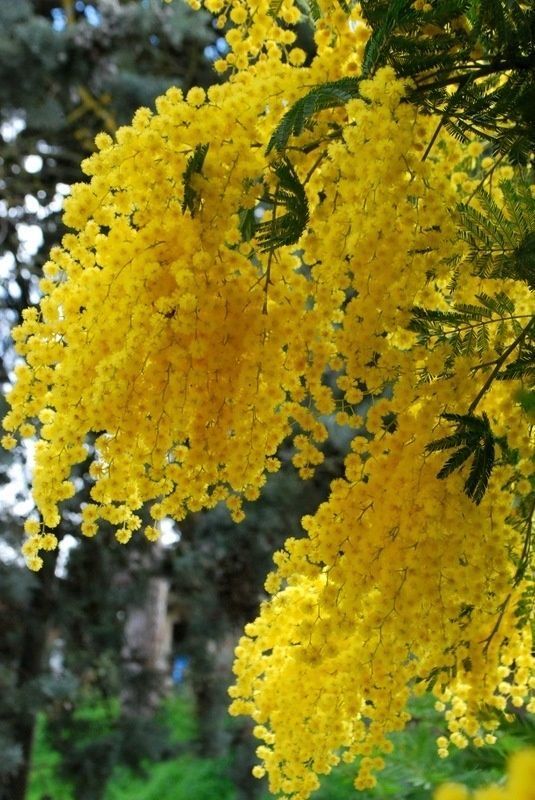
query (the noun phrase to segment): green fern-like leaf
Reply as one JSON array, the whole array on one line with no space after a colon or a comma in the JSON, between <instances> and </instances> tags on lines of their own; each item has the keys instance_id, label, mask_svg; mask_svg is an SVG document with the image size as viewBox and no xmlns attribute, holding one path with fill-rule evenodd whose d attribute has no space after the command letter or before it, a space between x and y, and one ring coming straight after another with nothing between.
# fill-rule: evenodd
<instances>
[{"instance_id":1,"label":"green fern-like leaf","mask_svg":"<svg viewBox=\"0 0 535 800\"><path fill-rule=\"evenodd\" d=\"M274 164L272 168L277 179L277 187L274 193L265 198L272 206L271 218L256 225L256 239L264 252L295 243L299 240L309 221L309 206L305 190L292 164L288 159L284 158ZM284 213L279 214L279 210Z\"/></svg>"},{"instance_id":2,"label":"green fern-like leaf","mask_svg":"<svg viewBox=\"0 0 535 800\"><path fill-rule=\"evenodd\" d=\"M477 504L480 503L486 491L495 460L495 440L487 416L484 412L481 417L472 414L462 415L450 413L444 413L442 417L456 426L455 433L429 443L426 448L426 452L438 452L453 448L457 448L448 459L437 474L437 478L444 479L462 467L471 456L472 458L469 474L464 484L464 493Z\"/></svg>"},{"instance_id":3,"label":"green fern-like leaf","mask_svg":"<svg viewBox=\"0 0 535 800\"><path fill-rule=\"evenodd\" d=\"M502 372L498 374L497 378L501 380L521 379L527 381L535 383L535 347L532 346L521 351L518 357L515 361L509 363Z\"/></svg>"},{"instance_id":4,"label":"green fern-like leaf","mask_svg":"<svg viewBox=\"0 0 535 800\"><path fill-rule=\"evenodd\" d=\"M483 355L490 347L491 342L506 338L508 334L507 326L511 327L515 336L521 335L522 327L520 321L515 316L515 303L505 292L502 291L493 296L483 293L476 296L480 304L456 304L448 311L414 307L409 328L418 334L419 343L430 346L434 343L447 343L455 354L464 355L476 352Z\"/></svg>"},{"instance_id":5,"label":"green fern-like leaf","mask_svg":"<svg viewBox=\"0 0 535 800\"><path fill-rule=\"evenodd\" d=\"M314 22L317 22L321 18L322 14L321 9L317 0L297 0L299 7L303 9L304 14Z\"/></svg>"},{"instance_id":6,"label":"green fern-like leaf","mask_svg":"<svg viewBox=\"0 0 535 800\"><path fill-rule=\"evenodd\" d=\"M387 62L392 48L392 38L395 31L401 27L406 27L409 22L415 23L418 18L410 0L393 0L387 4L384 13L379 23L374 26L372 34L366 45L363 61L362 70L363 77L369 77L374 74L377 68ZM368 2L367 6L372 5Z\"/></svg>"},{"instance_id":7,"label":"green fern-like leaf","mask_svg":"<svg viewBox=\"0 0 535 800\"><path fill-rule=\"evenodd\" d=\"M475 273L483 277L500 278L510 278L527 281L531 288L535 288L535 204L527 177L514 182L508 181L501 184L504 201L503 208L484 190L480 189L477 195L481 210L467 204L460 205L459 211L462 228L461 235L469 245L468 259Z\"/></svg>"},{"instance_id":8,"label":"green fern-like leaf","mask_svg":"<svg viewBox=\"0 0 535 800\"><path fill-rule=\"evenodd\" d=\"M296 102L285 114L269 140L266 151L267 155L273 150L281 151L285 149L291 136L297 136L302 133L306 125L311 121L312 117L320 111L341 106L358 96L358 79L347 77L337 81L329 82L316 86Z\"/></svg>"},{"instance_id":9,"label":"green fern-like leaf","mask_svg":"<svg viewBox=\"0 0 535 800\"><path fill-rule=\"evenodd\" d=\"M444 465L437 474L437 478L443 479L461 467L464 462L474 453L469 445L465 445L461 447L450 456Z\"/></svg>"},{"instance_id":10,"label":"green fern-like leaf","mask_svg":"<svg viewBox=\"0 0 535 800\"><path fill-rule=\"evenodd\" d=\"M191 216L194 217L200 207L201 198L199 192L193 188L191 181L193 174L201 174L205 159L209 148L209 144L200 144L195 147L194 153L188 160L185 171L182 176L184 191L181 213L185 213L186 209L190 211Z\"/></svg>"},{"instance_id":11,"label":"green fern-like leaf","mask_svg":"<svg viewBox=\"0 0 535 800\"><path fill-rule=\"evenodd\" d=\"M504 318L514 313L515 309L514 303L508 295L505 292L501 291L496 294L497 295L491 296L485 293L481 293L475 296L484 308L488 309L489 313L488 317L490 318L494 315L499 316Z\"/></svg>"},{"instance_id":12,"label":"green fern-like leaf","mask_svg":"<svg viewBox=\"0 0 535 800\"><path fill-rule=\"evenodd\" d=\"M475 450L474 457L469 475L464 485L464 490L468 497L472 499L476 504L480 503L486 491L495 460L495 451L494 438L487 423L487 428L479 441L479 445Z\"/></svg>"},{"instance_id":13,"label":"green fern-like leaf","mask_svg":"<svg viewBox=\"0 0 535 800\"><path fill-rule=\"evenodd\" d=\"M412 86L408 89L407 98L428 113L439 116L441 124L456 138L465 142L477 135L488 139L495 154L503 154L512 163L529 164L535 141L535 4L507 0L437 0L425 12L416 10L410 0L361 0L363 13L372 30L364 55L363 77L373 76L382 65L391 64L399 77L410 79Z\"/></svg>"},{"instance_id":14,"label":"green fern-like leaf","mask_svg":"<svg viewBox=\"0 0 535 800\"><path fill-rule=\"evenodd\" d=\"M258 224L258 221L253 207L248 209L241 209L239 212L239 222L238 226L242 237L242 241L249 241L254 238Z\"/></svg>"}]
</instances>

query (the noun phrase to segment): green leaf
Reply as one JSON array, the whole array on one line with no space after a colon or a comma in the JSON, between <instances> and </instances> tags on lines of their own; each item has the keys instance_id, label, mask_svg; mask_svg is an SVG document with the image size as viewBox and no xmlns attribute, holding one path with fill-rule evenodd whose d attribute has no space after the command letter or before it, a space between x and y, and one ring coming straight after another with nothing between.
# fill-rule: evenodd
<instances>
[{"instance_id":1,"label":"green leaf","mask_svg":"<svg viewBox=\"0 0 535 800\"><path fill-rule=\"evenodd\" d=\"M366 45L362 67L362 76L367 78L374 74L377 69L387 62L392 42L392 38L395 31L401 24L406 24L409 20L414 21L418 18L410 0L392 0L387 4L385 12L380 22L373 27L372 33Z\"/></svg>"},{"instance_id":2,"label":"green leaf","mask_svg":"<svg viewBox=\"0 0 535 800\"><path fill-rule=\"evenodd\" d=\"M306 193L292 164L288 159L284 158L274 164L272 168L278 180L277 187L274 193L266 197L273 207L271 219L257 223L256 238L264 252L295 243L299 240L309 221L309 208ZM278 209L284 210L283 215L278 215Z\"/></svg>"},{"instance_id":3,"label":"green leaf","mask_svg":"<svg viewBox=\"0 0 535 800\"><path fill-rule=\"evenodd\" d=\"M491 342L491 332L499 337L507 334L504 324L515 326L521 324L514 318L515 310L515 303L505 292L501 291L493 296L483 293L476 296L481 305L459 303L447 311L417 307L413 307L409 328L418 334L419 343L431 346L437 342L446 343L451 347L453 353L464 355L476 352L482 354L488 350ZM521 329L514 335L519 335Z\"/></svg>"},{"instance_id":4,"label":"green leaf","mask_svg":"<svg viewBox=\"0 0 535 800\"><path fill-rule=\"evenodd\" d=\"M503 317L513 314L515 310L514 302L511 299L505 292L501 291L494 296L490 296L485 293L481 293L475 296L480 302L482 306L492 312L488 315L489 319L493 313Z\"/></svg>"},{"instance_id":5,"label":"green leaf","mask_svg":"<svg viewBox=\"0 0 535 800\"><path fill-rule=\"evenodd\" d=\"M476 450L468 478L465 483L464 488L465 492L476 504L480 503L486 491L491 473L494 465L495 455L495 449L494 440L489 426L489 433L482 438L480 445Z\"/></svg>"},{"instance_id":6,"label":"green leaf","mask_svg":"<svg viewBox=\"0 0 535 800\"><path fill-rule=\"evenodd\" d=\"M433 441L426 446L426 452L439 452L464 444L467 440L467 436L457 433L438 440Z\"/></svg>"},{"instance_id":7,"label":"green leaf","mask_svg":"<svg viewBox=\"0 0 535 800\"><path fill-rule=\"evenodd\" d=\"M304 9L304 13L311 19L316 22L322 17L321 9L317 0L298 0L298 5Z\"/></svg>"},{"instance_id":8,"label":"green leaf","mask_svg":"<svg viewBox=\"0 0 535 800\"><path fill-rule=\"evenodd\" d=\"M437 478L443 479L462 466L462 465L473 453L471 448L467 445L465 445L451 455L441 469L437 474Z\"/></svg>"},{"instance_id":9,"label":"green leaf","mask_svg":"<svg viewBox=\"0 0 535 800\"><path fill-rule=\"evenodd\" d=\"M259 223L256 216L254 207L247 209L241 209L239 212L239 229L242 237L242 241L249 241L254 238Z\"/></svg>"},{"instance_id":10,"label":"green leaf","mask_svg":"<svg viewBox=\"0 0 535 800\"><path fill-rule=\"evenodd\" d=\"M400 78L408 78L407 98L427 113L442 117L441 123L457 140L466 141L480 135L491 143L494 155L506 155L510 163L528 165L535 145L535 56L533 48L533 32L535 24L535 4L504 0L437 0L425 12L415 9L411 0L361 0L363 14L372 31L365 50L362 75L366 78L373 76L381 66L390 64ZM470 21L466 27L458 24L463 15ZM481 49L481 58L473 56L474 48ZM431 25L432 35L427 32Z\"/></svg>"},{"instance_id":11,"label":"green leaf","mask_svg":"<svg viewBox=\"0 0 535 800\"><path fill-rule=\"evenodd\" d=\"M520 278L527 281L531 289L535 289L535 229L528 232L518 245L515 254L515 266L513 271Z\"/></svg>"},{"instance_id":12,"label":"green leaf","mask_svg":"<svg viewBox=\"0 0 535 800\"><path fill-rule=\"evenodd\" d=\"M198 144L195 148L194 153L189 158L184 172L182 177L184 188L184 195L181 210L184 215L186 209L190 211L191 216L194 217L200 207L201 199L199 192L192 187L191 183L191 179L194 174L202 174L202 170L207 153L209 148L209 144Z\"/></svg>"},{"instance_id":13,"label":"green leaf","mask_svg":"<svg viewBox=\"0 0 535 800\"><path fill-rule=\"evenodd\" d=\"M339 80L318 85L297 101L285 114L269 140L266 151L267 155L274 149L278 151L284 150L291 136L297 136L301 134L307 124L315 114L323 110L342 106L350 100L357 97L359 92L359 82L357 78L347 77Z\"/></svg>"},{"instance_id":14,"label":"green leaf","mask_svg":"<svg viewBox=\"0 0 535 800\"><path fill-rule=\"evenodd\" d=\"M515 361L509 363L502 372L498 374L497 378L501 380L520 379L527 379L535 382L535 348L531 347L523 350Z\"/></svg>"},{"instance_id":15,"label":"green leaf","mask_svg":"<svg viewBox=\"0 0 535 800\"><path fill-rule=\"evenodd\" d=\"M443 413L442 417L455 425L457 429L455 433L430 443L426 447L426 452L435 452L456 447L458 448L448 459L437 474L437 478L443 479L462 467L472 455L472 461L469 474L464 484L464 493L477 504L480 503L486 491L495 460L495 440L487 416L484 412L481 417L470 414L464 415L449 413Z\"/></svg>"},{"instance_id":16,"label":"green leaf","mask_svg":"<svg viewBox=\"0 0 535 800\"><path fill-rule=\"evenodd\" d=\"M529 176L520 174L519 180L502 182L500 186L504 199L503 208L485 190L480 189L477 194L481 211L468 204L460 204L459 209L461 225L461 236L469 245L468 260L477 275L497 279L509 278L526 281L531 288L535 288L535 205L531 192ZM498 297L505 299L505 295L501 293Z\"/></svg>"},{"instance_id":17,"label":"green leaf","mask_svg":"<svg viewBox=\"0 0 535 800\"><path fill-rule=\"evenodd\" d=\"M535 390L520 389L515 395L515 399L527 414L535 414Z\"/></svg>"}]
</instances>

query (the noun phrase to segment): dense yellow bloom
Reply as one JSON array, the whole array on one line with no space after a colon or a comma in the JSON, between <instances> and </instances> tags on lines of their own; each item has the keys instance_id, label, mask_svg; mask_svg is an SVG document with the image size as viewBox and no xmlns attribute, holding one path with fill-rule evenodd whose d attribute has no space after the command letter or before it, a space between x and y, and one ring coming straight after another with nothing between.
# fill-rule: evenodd
<instances>
[{"instance_id":1,"label":"dense yellow bloom","mask_svg":"<svg viewBox=\"0 0 535 800\"><path fill-rule=\"evenodd\" d=\"M154 522L225 502L237 522L243 517L242 499L256 499L268 472L278 469L277 448L286 437L293 436L295 465L305 479L323 459L319 446L327 437L325 414L356 429L341 479L333 481L329 499L303 524L307 537L288 541L265 585L271 595L237 647L232 712L252 714L259 740L257 776L268 773L271 791L304 800L340 760L360 763L355 787L371 787L390 747L389 734L406 726L409 694L432 683L450 732L436 743L443 757L451 746L490 742L497 724L488 711L532 704L533 664L529 626L517 625L525 582L514 577L524 538L515 521L519 497L528 495L532 449L528 419L515 397L520 384L496 381L481 394L486 378L477 348L458 354L443 340L422 344L408 327L414 306L443 310L506 290L512 304L509 321L487 323L489 361L508 349L532 309L526 283L474 277L458 237L453 207L474 188L463 170L483 153L479 141L465 149L442 134L428 159L421 155L436 125L404 100L405 87L388 67L362 83L359 99L315 115L315 125L292 140L291 161L306 193L310 216L299 241L266 253L261 240L241 236L242 214L253 209L269 221L277 212L261 200L276 184L276 155L266 155L266 145L285 112L314 85L358 73L368 33L356 6L348 18L338 3L323 0L315 37L319 52L309 66L293 44L298 5L284 0L275 19L268 0L256 2L206 0L205 7L236 25L227 36L232 49L221 68L234 67L227 83L183 95L173 88L157 101L156 114L140 108L130 126L96 138L99 151L83 164L90 181L74 187L65 209L65 221L72 229L45 267L40 308L28 310L14 336L20 356L3 445L37 431L33 494L42 522L30 520L23 549L31 568L40 568L39 551L54 547L61 502L72 495L71 469L88 456L87 438L95 436L92 501L83 510L82 533L95 536L100 519L109 521L125 544L141 525L139 510L148 502ZM499 464L479 507L462 494L463 475L436 480L445 455L426 452L426 444L451 430L440 414L475 403L499 435L507 433L518 454L517 464ZM187 197L184 178L200 144L208 145L201 169L190 175ZM462 789L445 787L440 800L462 797ZM158 538L157 523L143 532L151 540Z\"/></svg>"}]
</instances>

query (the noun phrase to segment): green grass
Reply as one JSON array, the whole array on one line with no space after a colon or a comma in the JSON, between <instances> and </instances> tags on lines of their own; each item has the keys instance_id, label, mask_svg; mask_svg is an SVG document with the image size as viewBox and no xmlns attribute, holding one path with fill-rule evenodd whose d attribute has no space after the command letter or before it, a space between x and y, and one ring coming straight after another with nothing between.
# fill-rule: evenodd
<instances>
[{"instance_id":1,"label":"green grass","mask_svg":"<svg viewBox=\"0 0 535 800\"><path fill-rule=\"evenodd\" d=\"M432 698L423 697L412 704L413 720L404 732L393 735L394 752L386 758L387 767L378 775L378 786L372 791L356 793L353 786L356 767L342 765L326 778L312 800L431 800L433 790L443 782L455 780L473 787L481 786L500 779L504 772L507 756L527 743L535 741L535 721L532 717L520 718L500 731L496 745L480 749L470 748L460 751L453 750L449 758L442 760L437 757L435 739L444 733L444 724L440 715L434 711ZM117 767L106 789L104 800L235 800L234 790L226 775L228 763L221 760L201 759L191 754L183 754L169 760L144 763L145 772L141 775L125 767ZM46 720L40 716L38 723L31 782L27 800L42 800L47 795L54 800L77 800L68 785L56 777L59 755L50 750L46 742ZM179 694L168 701L163 713L164 720L172 732L172 741L187 747L195 738L196 728L190 701L186 694ZM109 717L109 712L97 707L90 707L78 712L96 723ZM272 800L272 795L266 795L265 800Z\"/></svg>"},{"instance_id":2,"label":"green grass","mask_svg":"<svg viewBox=\"0 0 535 800\"><path fill-rule=\"evenodd\" d=\"M105 794L105 800L183 800L234 800L234 793L231 783L225 776L226 762L222 760L198 758L192 755L182 755L171 760L146 765L146 775L137 775L127 768L117 768ZM172 743L186 744L195 738L196 728L191 702L186 695L180 694L168 699L162 718L172 731Z\"/></svg>"},{"instance_id":3,"label":"green grass","mask_svg":"<svg viewBox=\"0 0 535 800\"><path fill-rule=\"evenodd\" d=\"M53 800L73 800L70 787L56 776L56 771L60 761L60 755L48 747L45 736L46 720L43 715L38 715L35 738L34 742L32 767L27 795L27 800L40 800L48 795Z\"/></svg>"},{"instance_id":4,"label":"green grass","mask_svg":"<svg viewBox=\"0 0 535 800\"><path fill-rule=\"evenodd\" d=\"M104 800L190 800L234 800L235 795L231 784L224 776L224 763L213 760L201 759L190 756L181 756L176 759L151 765L146 777L136 776L127 770L117 769L106 793Z\"/></svg>"},{"instance_id":5,"label":"green grass","mask_svg":"<svg viewBox=\"0 0 535 800\"><path fill-rule=\"evenodd\" d=\"M111 780L107 785L104 800L234 800L234 790L226 775L226 764L223 760L203 759L190 755L181 755L172 759L159 762L147 762L143 764L144 772L140 774L126 767L120 766L115 769ZM30 781L27 800L41 800L48 795L51 800L77 800L69 783L56 776L61 757L49 747L46 738L46 719L41 715L38 720ZM194 740L196 729L190 701L185 695L178 695L169 699L162 714L163 720L171 731L171 743L186 745ZM96 728L109 724L110 714L109 708L98 706L83 707L77 714L77 718L93 724Z\"/></svg>"}]
</instances>

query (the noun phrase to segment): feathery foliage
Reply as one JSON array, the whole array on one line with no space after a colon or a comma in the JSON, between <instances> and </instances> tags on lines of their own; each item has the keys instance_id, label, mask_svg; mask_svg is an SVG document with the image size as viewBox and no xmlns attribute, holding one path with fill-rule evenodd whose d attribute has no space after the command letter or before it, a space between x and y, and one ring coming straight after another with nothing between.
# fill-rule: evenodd
<instances>
[{"instance_id":1,"label":"feathery foliage","mask_svg":"<svg viewBox=\"0 0 535 800\"><path fill-rule=\"evenodd\" d=\"M427 452L439 452L453 448L457 448L437 474L438 479L443 479L462 467L467 460L472 457L472 462L469 473L464 484L464 490L467 496L477 504L481 502L486 490L495 459L495 442L487 415L483 412L482 416L443 413L441 417L457 426L454 433L428 444L426 448Z\"/></svg>"},{"instance_id":2,"label":"feathery foliage","mask_svg":"<svg viewBox=\"0 0 535 800\"><path fill-rule=\"evenodd\" d=\"M455 304L450 311L413 307L410 329L417 333L421 343L432 346L433 343L448 343L454 355L483 354L488 350L490 342L489 328L494 326L499 335L504 333L506 324L511 323L516 331L520 325L519 319L515 314L515 304L505 292L499 292L493 297L483 293L476 296L481 304Z\"/></svg>"},{"instance_id":3,"label":"feathery foliage","mask_svg":"<svg viewBox=\"0 0 535 800\"><path fill-rule=\"evenodd\" d=\"M441 123L455 136L466 142L471 135L487 137L495 152L506 154L513 162L526 163L535 145L535 40L532 33L535 28L535 7L531 4L500 0L481 2L474 0L439 0L420 10L409 0L395 0L391 2L364 0L361 6L373 30L365 53L363 69L365 75L373 74L379 66L389 63L400 77L409 78L413 84L408 93L408 98L430 113L439 115Z\"/></svg>"},{"instance_id":4,"label":"feathery foliage","mask_svg":"<svg viewBox=\"0 0 535 800\"><path fill-rule=\"evenodd\" d=\"M271 219L259 223L256 228L256 237L263 253L284 246L296 243L304 231L309 219L309 210L306 192L292 164L286 157L273 165L273 172L278 181L273 193L267 192L263 199L271 205ZM278 209L284 209L284 214L278 215Z\"/></svg>"},{"instance_id":5,"label":"feathery foliage","mask_svg":"<svg viewBox=\"0 0 535 800\"><path fill-rule=\"evenodd\" d=\"M209 144L198 144L195 148L194 152L189 158L183 175L184 195L182 205L182 214L188 209L193 218L198 211L201 203L201 193L193 186L192 179L194 175L202 175L202 170L207 153L209 148Z\"/></svg>"},{"instance_id":6,"label":"feathery foliage","mask_svg":"<svg viewBox=\"0 0 535 800\"><path fill-rule=\"evenodd\" d=\"M459 209L461 220L461 235L469 247L468 257L475 274L485 277L502 279L509 278L525 280L531 289L535 289L535 205L531 192L530 182L526 173L520 173L516 181L504 181L499 185L504 199L501 207L485 189L480 188L476 194L479 209L468 203L460 204Z\"/></svg>"},{"instance_id":7,"label":"feathery foliage","mask_svg":"<svg viewBox=\"0 0 535 800\"><path fill-rule=\"evenodd\" d=\"M350 100L357 97L359 93L357 78L345 77L339 80L317 85L295 103L283 117L269 140L266 150L268 154L274 149L280 151L285 149L291 136L299 136L307 126L311 125L313 116L323 110L342 106Z\"/></svg>"},{"instance_id":8,"label":"feathery foliage","mask_svg":"<svg viewBox=\"0 0 535 800\"><path fill-rule=\"evenodd\" d=\"M497 378L502 380L517 379L523 379L535 384L535 342L531 341L521 351L517 359L507 364L503 371Z\"/></svg>"}]
</instances>

